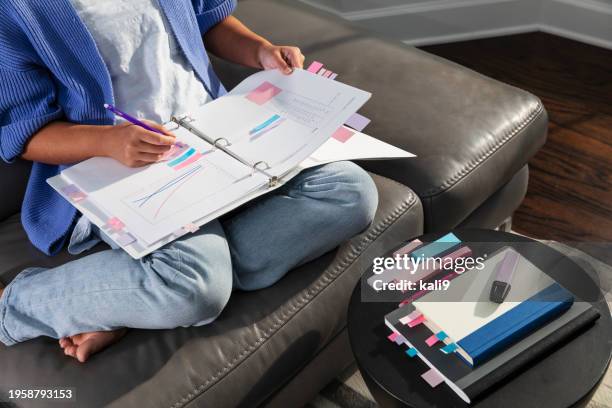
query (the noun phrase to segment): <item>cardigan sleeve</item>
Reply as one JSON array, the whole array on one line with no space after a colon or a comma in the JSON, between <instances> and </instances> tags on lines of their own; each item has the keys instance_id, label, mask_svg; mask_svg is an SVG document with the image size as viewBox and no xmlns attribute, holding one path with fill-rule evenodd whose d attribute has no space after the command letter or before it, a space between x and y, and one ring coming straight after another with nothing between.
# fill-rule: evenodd
<instances>
[{"instance_id":1,"label":"cardigan sleeve","mask_svg":"<svg viewBox=\"0 0 612 408\"><path fill-rule=\"evenodd\" d=\"M237 4L235 0L192 0L193 5L201 35L203 35L212 27L227 17L235 10Z\"/></svg>"},{"instance_id":2,"label":"cardigan sleeve","mask_svg":"<svg viewBox=\"0 0 612 408\"><path fill-rule=\"evenodd\" d=\"M0 158L9 163L21 155L28 140L41 128L48 123L63 116L63 112L56 103L56 86L49 71L37 60L37 55L29 41L7 11L6 7L0 6Z\"/></svg>"},{"instance_id":3,"label":"cardigan sleeve","mask_svg":"<svg viewBox=\"0 0 612 408\"><path fill-rule=\"evenodd\" d=\"M37 131L48 123L60 118L64 115L61 110L55 103L55 86L45 69L39 69L23 71L16 71L0 68L0 155L4 161L11 162L21 155L27 142Z\"/></svg>"}]
</instances>

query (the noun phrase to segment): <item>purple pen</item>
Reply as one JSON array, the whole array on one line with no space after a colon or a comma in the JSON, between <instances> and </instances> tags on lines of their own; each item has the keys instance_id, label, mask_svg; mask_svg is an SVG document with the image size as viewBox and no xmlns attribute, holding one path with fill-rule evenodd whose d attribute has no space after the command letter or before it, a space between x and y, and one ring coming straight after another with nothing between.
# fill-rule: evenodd
<instances>
[{"instance_id":1,"label":"purple pen","mask_svg":"<svg viewBox=\"0 0 612 408\"><path fill-rule=\"evenodd\" d=\"M104 104L104 108L105 108L116 115L135 125L139 126L147 130L160 134L165 135L162 131L154 128L124 112L109 104Z\"/></svg>"}]
</instances>

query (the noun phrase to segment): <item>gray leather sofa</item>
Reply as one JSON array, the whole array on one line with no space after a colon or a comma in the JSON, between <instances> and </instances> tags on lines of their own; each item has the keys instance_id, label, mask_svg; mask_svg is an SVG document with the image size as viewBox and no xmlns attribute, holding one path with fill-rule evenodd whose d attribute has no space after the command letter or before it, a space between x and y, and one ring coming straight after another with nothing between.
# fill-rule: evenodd
<instances>
[{"instance_id":1,"label":"gray leather sofa","mask_svg":"<svg viewBox=\"0 0 612 408\"><path fill-rule=\"evenodd\" d=\"M287 0L248 0L241 2L236 15L256 31L279 43L298 44L309 60L317 59L339 74L337 79L373 92L373 97L361 112L373 120L366 132L417 154L419 158L359 163L371 172L379 191L380 203L376 218L370 228L330 253L292 272L272 288L250 293L235 292L228 307L214 324L202 327L160 331L131 330L123 341L82 365L63 356L55 340L42 338L7 348L0 345L0 393L16 387L68 387L76 390L76 403L53 403L53 406L180 407L209 407L256 406L287 407L303 405L353 361L346 333L346 309L351 291L373 258L395 244L428 231L438 231L460 227L494 228L515 211L525 194L528 177L527 162L546 139L547 116L540 101L532 95L416 49L374 37L341 20ZM67 260L66 253L48 259L28 243L18 217L29 166L22 162L11 165L0 164L0 280L6 284L22 269L29 266L52 266ZM216 68L229 89L251 71L215 60ZM44 401L19 401L16 406L48 406Z\"/></svg>"}]
</instances>

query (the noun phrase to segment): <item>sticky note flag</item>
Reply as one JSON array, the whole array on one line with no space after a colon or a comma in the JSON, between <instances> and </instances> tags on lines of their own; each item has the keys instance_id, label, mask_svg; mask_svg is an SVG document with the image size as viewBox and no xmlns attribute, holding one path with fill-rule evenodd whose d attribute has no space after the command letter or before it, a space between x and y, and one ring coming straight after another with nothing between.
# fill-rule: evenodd
<instances>
[{"instance_id":1,"label":"sticky note flag","mask_svg":"<svg viewBox=\"0 0 612 408\"><path fill-rule=\"evenodd\" d=\"M136 238L130 234L126 232L121 234L120 235L116 241L121 247L126 246L131 244L135 242Z\"/></svg>"},{"instance_id":2,"label":"sticky note flag","mask_svg":"<svg viewBox=\"0 0 612 408\"><path fill-rule=\"evenodd\" d=\"M433 388L434 388L440 384L445 380L442 376L436 369L433 368L421 375L422 378Z\"/></svg>"},{"instance_id":3,"label":"sticky note flag","mask_svg":"<svg viewBox=\"0 0 612 408\"><path fill-rule=\"evenodd\" d=\"M81 191L74 193L69 196L71 200L75 202L79 202L87 198L87 194Z\"/></svg>"},{"instance_id":4,"label":"sticky note flag","mask_svg":"<svg viewBox=\"0 0 612 408\"><path fill-rule=\"evenodd\" d=\"M441 332L436 333L436 336L439 340L443 341L449 336L443 331L439 331Z\"/></svg>"},{"instance_id":5,"label":"sticky note flag","mask_svg":"<svg viewBox=\"0 0 612 408\"><path fill-rule=\"evenodd\" d=\"M354 132L346 127L342 126L332 134L332 138L336 139L342 143L344 143L350 139L354 134Z\"/></svg>"},{"instance_id":6,"label":"sticky note flag","mask_svg":"<svg viewBox=\"0 0 612 408\"><path fill-rule=\"evenodd\" d=\"M406 325L411 321L419 317L420 316L420 312L416 310L406 316L402 318L399 319L399 320L402 324Z\"/></svg>"},{"instance_id":7,"label":"sticky note flag","mask_svg":"<svg viewBox=\"0 0 612 408\"><path fill-rule=\"evenodd\" d=\"M61 191L65 194L69 196L72 194L80 192L80 190L75 184L71 184L61 188Z\"/></svg>"},{"instance_id":8,"label":"sticky note flag","mask_svg":"<svg viewBox=\"0 0 612 408\"><path fill-rule=\"evenodd\" d=\"M338 74L336 73L332 73L329 77L330 79L335 80L337 78Z\"/></svg>"},{"instance_id":9,"label":"sticky note flag","mask_svg":"<svg viewBox=\"0 0 612 408\"><path fill-rule=\"evenodd\" d=\"M452 353L456 351L457 347L456 343L450 343L440 349L443 353L448 354Z\"/></svg>"},{"instance_id":10,"label":"sticky note flag","mask_svg":"<svg viewBox=\"0 0 612 408\"><path fill-rule=\"evenodd\" d=\"M184 226L183 229L188 232L193 233L199 230L199 227L196 225L192 223L191 223Z\"/></svg>"},{"instance_id":11,"label":"sticky note flag","mask_svg":"<svg viewBox=\"0 0 612 408\"><path fill-rule=\"evenodd\" d=\"M439 341L440 341L438 337L434 334L433 334L425 340L425 343L430 347L431 347Z\"/></svg>"},{"instance_id":12,"label":"sticky note flag","mask_svg":"<svg viewBox=\"0 0 612 408\"><path fill-rule=\"evenodd\" d=\"M248 94L246 98L251 101L258 105L262 105L281 92L281 89L267 81L265 81L259 86Z\"/></svg>"},{"instance_id":13,"label":"sticky note flag","mask_svg":"<svg viewBox=\"0 0 612 408\"><path fill-rule=\"evenodd\" d=\"M75 202L79 202L87 198L87 194L86 194L82 191L74 184L69 184L71 185L66 186L61 189L64 194L68 196L71 200Z\"/></svg>"},{"instance_id":14,"label":"sticky note flag","mask_svg":"<svg viewBox=\"0 0 612 408\"><path fill-rule=\"evenodd\" d=\"M395 341L398 335L398 333L394 332L390 334L387 338L391 341Z\"/></svg>"},{"instance_id":15,"label":"sticky note flag","mask_svg":"<svg viewBox=\"0 0 612 408\"><path fill-rule=\"evenodd\" d=\"M123 222L121 221L116 217L112 217L107 220L106 227L116 232L121 231L125 226Z\"/></svg>"},{"instance_id":16,"label":"sticky note flag","mask_svg":"<svg viewBox=\"0 0 612 408\"><path fill-rule=\"evenodd\" d=\"M323 64L317 61L313 61L307 69L307 71L314 73L317 73L323 66Z\"/></svg>"},{"instance_id":17,"label":"sticky note flag","mask_svg":"<svg viewBox=\"0 0 612 408\"><path fill-rule=\"evenodd\" d=\"M405 352L408 356L412 358L416 356L418 353L417 349L412 347L410 348L408 348Z\"/></svg>"},{"instance_id":18,"label":"sticky note flag","mask_svg":"<svg viewBox=\"0 0 612 408\"><path fill-rule=\"evenodd\" d=\"M402 255L407 254L412 252L416 249L421 245L422 245L422 241L416 239L403 246L396 251L395 251L393 255Z\"/></svg>"},{"instance_id":19,"label":"sticky note flag","mask_svg":"<svg viewBox=\"0 0 612 408\"><path fill-rule=\"evenodd\" d=\"M326 71L323 75L324 77L329 78L333 73L334 72L327 70L329 71Z\"/></svg>"},{"instance_id":20,"label":"sticky note flag","mask_svg":"<svg viewBox=\"0 0 612 408\"><path fill-rule=\"evenodd\" d=\"M401 345L402 344L406 341L404 337L400 334L399 335L399 332L394 341L397 345Z\"/></svg>"},{"instance_id":21,"label":"sticky note flag","mask_svg":"<svg viewBox=\"0 0 612 408\"><path fill-rule=\"evenodd\" d=\"M350 127L358 131L361 131L372 121L359 113L354 113L345 123L345 125Z\"/></svg>"},{"instance_id":22,"label":"sticky note flag","mask_svg":"<svg viewBox=\"0 0 612 408\"><path fill-rule=\"evenodd\" d=\"M412 328L424 322L425 320L425 316L422 315L417 318L413 320L412 320L408 323L408 327Z\"/></svg>"}]
</instances>

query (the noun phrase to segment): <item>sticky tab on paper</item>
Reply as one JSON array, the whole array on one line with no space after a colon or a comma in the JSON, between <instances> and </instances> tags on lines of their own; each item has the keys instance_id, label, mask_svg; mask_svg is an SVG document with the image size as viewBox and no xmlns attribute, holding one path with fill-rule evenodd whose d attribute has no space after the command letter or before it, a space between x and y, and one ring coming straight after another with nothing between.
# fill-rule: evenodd
<instances>
[{"instance_id":1,"label":"sticky tab on paper","mask_svg":"<svg viewBox=\"0 0 612 408\"><path fill-rule=\"evenodd\" d=\"M265 81L246 96L247 99L259 105L263 105L264 104L282 91L282 90L271 83L267 81Z\"/></svg>"},{"instance_id":2,"label":"sticky tab on paper","mask_svg":"<svg viewBox=\"0 0 612 408\"><path fill-rule=\"evenodd\" d=\"M433 388L434 388L443 382L444 382L444 378L442 376L437 370L433 368L421 375L422 378Z\"/></svg>"},{"instance_id":3,"label":"sticky tab on paper","mask_svg":"<svg viewBox=\"0 0 612 408\"><path fill-rule=\"evenodd\" d=\"M394 341L398 345L400 345L406 342L406 340L402 335L398 333Z\"/></svg>"},{"instance_id":4,"label":"sticky tab on paper","mask_svg":"<svg viewBox=\"0 0 612 408\"><path fill-rule=\"evenodd\" d=\"M111 230L117 232L122 230L125 226L123 222L116 217L112 217L108 219L106 223L106 227Z\"/></svg>"},{"instance_id":5,"label":"sticky tab on paper","mask_svg":"<svg viewBox=\"0 0 612 408\"><path fill-rule=\"evenodd\" d=\"M406 325L411 321L419 317L420 316L420 312L416 310L405 316L399 319L399 320L402 324Z\"/></svg>"},{"instance_id":6,"label":"sticky tab on paper","mask_svg":"<svg viewBox=\"0 0 612 408\"><path fill-rule=\"evenodd\" d=\"M183 229L188 232L193 233L199 230L199 227L196 225L192 223L191 223L184 226Z\"/></svg>"},{"instance_id":7,"label":"sticky tab on paper","mask_svg":"<svg viewBox=\"0 0 612 408\"><path fill-rule=\"evenodd\" d=\"M332 138L336 139L342 143L344 143L350 139L354 134L354 132L346 127L342 126L332 134Z\"/></svg>"},{"instance_id":8,"label":"sticky tab on paper","mask_svg":"<svg viewBox=\"0 0 612 408\"><path fill-rule=\"evenodd\" d=\"M329 71L326 71L323 75L324 77L329 78L333 73L334 72L327 70Z\"/></svg>"},{"instance_id":9,"label":"sticky tab on paper","mask_svg":"<svg viewBox=\"0 0 612 408\"><path fill-rule=\"evenodd\" d=\"M314 73L317 73L323 66L323 64L317 61L313 61L307 69L307 71Z\"/></svg>"},{"instance_id":10,"label":"sticky tab on paper","mask_svg":"<svg viewBox=\"0 0 612 408\"><path fill-rule=\"evenodd\" d=\"M417 318L412 320L408 323L408 327L412 328L424 322L425 320L425 316L422 315Z\"/></svg>"},{"instance_id":11,"label":"sticky tab on paper","mask_svg":"<svg viewBox=\"0 0 612 408\"><path fill-rule=\"evenodd\" d=\"M87 194L82 191L74 184L69 184L71 185L66 186L61 189L64 194L68 196L71 200L75 202L79 202L87 198Z\"/></svg>"},{"instance_id":12,"label":"sticky tab on paper","mask_svg":"<svg viewBox=\"0 0 612 408\"><path fill-rule=\"evenodd\" d=\"M372 121L359 113L354 113L345 123L345 125L350 127L360 132L361 131Z\"/></svg>"},{"instance_id":13,"label":"sticky tab on paper","mask_svg":"<svg viewBox=\"0 0 612 408\"><path fill-rule=\"evenodd\" d=\"M425 343L430 347L431 347L439 341L441 340L435 335L437 334L433 334L425 340Z\"/></svg>"},{"instance_id":14,"label":"sticky tab on paper","mask_svg":"<svg viewBox=\"0 0 612 408\"><path fill-rule=\"evenodd\" d=\"M456 343L450 343L440 349L443 353L448 354L455 352L457 350L457 346Z\"/></svg>"},{"instance_id":15,"label":"sticky tab on paper","mask_svg":"<svg viewBox=\"0 0 612 408\"><path fill-rule=\"evenodd\" d=\"M409 348L404 352L408 355L408 356L412 358L416 356L418 353L417 349L413 347Z\"/></svg>"},{"instance_id":16,"label":"sticky tab on paper","mask_svg":"<svg viewBox=\"0 0 612 408\"><path fill-rule=\"evenodd\" d=\"M134 236L129 233L126 232L121 234L120 235L116 241L121 247L126 246L131 244L135 242L137 240Z\"/></svg>"},{"instance_id":17,"label":"sticky tab on paper","mask_svg":"<svg viewBox=\"0 0 612 408\"><path fill-rule=\"evenodd\" d=\"M387 337L389 340L394 342L396 339L398 335L398 333L394 332L392 333Z\"/></svg>"},{"instance_id":18,"label":"sticky tab on paper","mask_svg":"<svg viewBox=\"0 0 612 408\"><path fill-rule=\"evenodd\" d=\"M327 70L323 68L317 72L317 75L324 76L324 75L327 71Z\"/></svg>"},{"instance_id":19,"label":"sticky tab on paper","mask_svg":"<svg viewBox=\"0 0 612 408\"><path fill-rule=\"evenodd\" d=\"M329 77L329 79L335 80L337 78L338 74L336 73L332 73Z\"/></svg>"}]
</instances>

